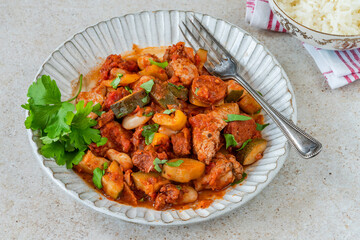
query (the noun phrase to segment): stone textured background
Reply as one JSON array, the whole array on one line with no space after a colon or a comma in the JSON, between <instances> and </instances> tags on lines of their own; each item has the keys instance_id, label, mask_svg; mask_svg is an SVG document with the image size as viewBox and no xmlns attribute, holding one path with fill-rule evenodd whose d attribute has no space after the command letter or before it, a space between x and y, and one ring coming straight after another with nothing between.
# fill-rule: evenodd
<instances>
[{"instance_id":1,"label":"stone textured background","mask_svg":"<svg viewBox=\"0 0 360 240\"><path fill-rule=\"evenodd\" d=\"M225 0L221 1L209 0L194 1L168 0L146 1L142 0L124 1L74 1L70 0L46 1L10 1L0 0L0 75L1 83L0 148L0 239L7 239L269 239L359 239L360 233L360 93L360 81L337 90L331 90L323 83L324 79L311 58L302 47L300 42L284 34L279 34L250 28L244 21L245 9L245 0ZM200 224L181 227L151 227L127 223L99 213L75 201L51 181L40 168L31 151L23 124L25 113L19 106L26 101L26 92L41 64L55 48L72 35L88 26L112 17L134 12L158 9L177 9L197 11L227 20L245 29L266 45L284 67L294 88L298 107L299 125L318 138L324 144L324 150L317 158L308 160L301 159L293 149L284 166L272 183L259 195L243 207L221 218Z\"/></svg>"}]
</instances>

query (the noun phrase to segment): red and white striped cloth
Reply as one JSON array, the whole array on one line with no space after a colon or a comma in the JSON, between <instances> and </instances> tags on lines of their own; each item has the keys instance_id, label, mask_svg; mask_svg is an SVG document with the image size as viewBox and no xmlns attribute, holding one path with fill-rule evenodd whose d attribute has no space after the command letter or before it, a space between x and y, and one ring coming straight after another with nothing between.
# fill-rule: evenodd
<instances>
[{"instance_id":1,"label":"red and white striped cloth","mask_svg":"<svg viewBox=\"0 0 360 240\"><path fill-rule=\"evenodd\" d=\"M304 43L304 47L314 59L320 70L325 77L329 85L333 89L338 88L360 79L360 49L344 51L335 51L320 49ZM286 32L286 31L277 20L270 8L268 0L247 0L246 7L246 20L250 25L264 29L280 32Z\"/></svg>"}]
</instances>

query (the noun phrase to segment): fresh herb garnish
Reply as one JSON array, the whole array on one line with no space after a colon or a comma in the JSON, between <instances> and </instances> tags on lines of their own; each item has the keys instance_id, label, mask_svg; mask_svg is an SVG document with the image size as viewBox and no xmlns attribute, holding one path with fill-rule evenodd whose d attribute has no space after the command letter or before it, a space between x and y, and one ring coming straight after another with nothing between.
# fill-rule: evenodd
<instances>
[{"instance_id":1,"label":"fresh herb garnish","mask_svg":"<svg viewBox=\"0 0 360 240\"><path fill-rule=\"evenodd\" d=\"M245 141L242 145L237 151L239 151L243 149L251 140L252 142L252 139L249 139Z\"/></svg>"},{"instance_id":2,"label":"fresh herb garnish","mask_svg":"<svg viewBox=\"0 0 360 240\"><path fill-rule=\"evenodd\" d=\"M183 188L179 185L176 185L176 187L179 191L180 190Z\"/></svg>"},{"instance_id":3,"label":"fresh herb garnish","mask_svg":"<svg viewBox=\"0 0 360 240\"><path fill-rule=\"evenodd\" d=\"M153 65L159 66L160 67L164 69L168 66L168 62L166 61L161 63L153 61L151 58L149 58L149 62Z\"/></svg>"},{"instance_id":4,"label":"fresh herb garnish","mask_svg":"<svg viewBox=\"0 0 360 240\"><path fill-rule=\"evenodd\" d=\"M117 88L121 80L121 77L123 77L123 74L119 73L117 76L110 84L114 89L118 89Z\"/></svg>"},{"instance_id":5,"label":"fresh herb garnish","mask_svg":"<svg viewBox=\"0 0 360 240\"><path fill-rule=\"evenodd\" d=\"M169 83L169 85L174 87L178 90L184 89L185 87L181 85L176 85L174 84L169 82L168 85Z\"/></svg>"},{"instance_id":6,"label":"fresh herb garnish","mask_svg":"<svg viewBox=\"0 0 360 240\"><path fill-rule=\"evenodd\" d=\"M199 88L195 88L195 92L196 96L199 90Z\"/></svg>"},{"instance_id":7,"label":"fresh herb garnish","mask_svg":"<svg viewBox=\"0 0 360 240\"><path fill-rule=\"evenodd\" d=\"M93 106L93 102L89 102L85 105L83 100L79 101L75 106L69 102L75 100L81 90L83 75L79 77L80 85L79 90L76 96L64 102L61 101L61 93L55 81L48 76L43 75L34 82L29 88L27 96L29 97L27 104L22 105L23 108L29 111L29 115L24 122L27 129L38 130L43 144L40 150L41 154L47 158L54 158L58 165L66 165L69 169L80 162L87 149L89 144L93 142L99 145L104 145L108 139L102 138L98 129L91 128L97 124L96 120L87 117L91 112L99 110L98 106Z\"/></svg>"},{"instance_id":8,"label":"fresh herb garnish","mask_svg":"<svg viewBox=\"0 0 360 240\"><path fill-rule=\"evenodd\" d=\"M237 180L230 184L232 186L240 183L245 180L245 179L247 176L246 172L245 174L244 172L242 175L242 178L238 180Z\"/></svg>"},{"instance_id":9,"label":"fresh herb garnish","mask_svg":"<svg viewBox=\"0 0 360 240\"><path fill-rule=\"evenodd\" d=\"M263 96L263 94L259 91L256 92L261 96Z\"/></svg>"},{"instance_id":10,"label":"fresh herb garnish","mask_svg":"<svg viewBox=\"0 0 360 240\"><path fill-rule=\"evenodd\" d=\"M133 92L133 90L128 86L123 87L126 88L124 89L130 92L131 95Z\"/></svg>"},{"instance_id":11,"label":"fresh herb garnish","mask_svg":"<svg viewBox=\"0 0 360 240\"><path fill-rule=\"evenodd\" d=\"M108 167L108 163L106 161L103 166L103 170L99 168L96 168L93 172L93 177L92 179L95 186L100 189L103 187L101 181L102 177L105 175L105 171Z\"/></svg>"},{"instance_id":12,"label":"fresh herb garnish","mask_svg":"<svg viewBox=\"0 0 360 240\"><path fill-rule=\"evenodd\" d=\"M231 146L235 147L237 144L237 143L234 136L231 134L224 134L224 135L226 142L226 149Z\"/></svg>"},{"instance_id":13,"label":"fresh herb garnish","mask_svg":"<svg viewBox=\"0 0 360 240\"><path fill-rule=\"evenodd\" d=\"M174 162L166 162L166 166L167 165L171 167L178 167L185 161L181 160L178 160Z\"/></svg>"},{"instance_id":14,"label":"fresh herb garnish","mask_svg":"<svg viewBox=\"0 0 360 240\"><path fill-rule=\"evenodd\" d=\"M148 97L150 96L148 96L151 91L154 84L154 80L152 79L146 82L139 86L144 89L147 95L142 99L141 99L143 103L146 103L148 101Z\"/></svg>"},{"instance_id":15,"label":"fresh herb garnish","mask_svg":"<svg viewBox=\"0 0 360 240\"><path fill-rule=\"evenodd\" d=\"M158 131L159 125L155 123L156 124L154 124L143 126L142 136L146 139L145 140L146 145L150 145L152 143L155 133Z\"/></svg>"},{"instance_id":16,"label":"fresh herb garnish","mask_svg":"<svg viewBox=\"0 0 360 240\"><path fill-rule=\"evenodd\" d=\"M104 113L106 112L104 111L100 111L101 107L102 106L98 103L94 105L93 108L92 112L98 115L99 116L100 116Z\"/></svg>"},{"instance_id":17,"label":"fresh herb garnish","mask_svg":"<svg viewBox=\"0 0 360 240\"><path fill-rule=\"evenodd\" d=\"M142 202L146 201L145 200L143 196L139 201Z\"/></svg>"},{"instance_id":18,"label":"fresh herb garnish","mask_svg":"<svg viewBox=\"0 0 360 240\"><path fill-rule=\"evenodd\" d=\"M253 114L259 114L261 111L261 109L256 112Z\"/></svg>"},{"instance_id":19,"label":"fresh herb garnish","mask_svg":"<svg viewBox=\"0 0 360 240\"><path fill-rule=\"evenodd\" d=\"M176 111L176 109L166 109L168 110L164 110L163 114L168 114L168 115Z\"/></svg>"},{"instance_id":20,"label":"fresh herb garnish","mask_svg":"<svg viewBox=\"0 0 360 240\"><path fill-rule=\"evenodd\" d=\"M267 127L269 125L271 125L269 123L265 124L261 125L263 124L260 124L256 123L256 130L261 131Z\"/></svg>"},{"instance_id":21,"label":"fresh herb garnish","mask_svg":"<svg viewBox=\"0 0 360 240\"><path fill-rule=\"evenodd\" d=\"M153 116L154 115L154 111L150 111L152 112L146 113L144 111L143 116L148 117Z\"/></svg>"},{"instance_id":22,"label":"fresh herb garnish","mask_svg":"<svg viewBox=\"0 0 360 240\"><path fill-rule=\"evenodd\" d=\"M248 116L235 114L228 114L227 117L228 115L228 119L223 121L226 121L224 122L240 121L244 121L251 120L252 118Z\"/></svg>"},{"instance_id":23,"label":"fresh herb garnish","mask_svg":"<svg viewBox=\"0 0 360 240\"><path fill-rule=\"evenodd\" d=\"M162 170L159 166L159 164L163 164L167 162L167 160L163 159L165 160L160 160L159 158L155 158L153 162L154 168L156 171L161 172Z\"/></svg>"}]
</instances>

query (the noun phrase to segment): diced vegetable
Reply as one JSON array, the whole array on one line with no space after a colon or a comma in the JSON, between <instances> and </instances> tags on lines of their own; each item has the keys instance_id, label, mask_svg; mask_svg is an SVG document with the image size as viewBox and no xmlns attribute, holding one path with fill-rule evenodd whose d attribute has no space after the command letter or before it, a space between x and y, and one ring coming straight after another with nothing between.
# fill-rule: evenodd
<instances>
[{"instance_id":1,"label":"diced vegetable","mask_svg":"<svg viewBox=\"0 0 360 240\"><path fill-rule=\"evenodd\" d=\"M107 169L105 174L102 178L102 183L104 192L112 198L117 199L122 191L124 187L123 174L123 172L118 162L117 161L113 161Z\"/></svg>"},{"instance_id":2,"label":"diced vegetable","mask_svg":"<svg viewBox=\"0 0 360 240\"><path fill-rule=\"evenodd\" d=\"M77 166L78 170L79 168L80 170L90 174L93 174L93 171L97 168L103 169L103 166L105 162L109 163L110 162L106 159L102 157L98 157L93 154L89 149L83 158Z\"/></svg>"},{"instance_id":3,"label":"diced vegetable","mask_svg":"<svg viewBox=\"0 0 360 240\"><path fill-rule=\"evenodd\" d=\"M170 183L170 181L164 178L158 173L150 172L151 173L135 172L131 174L136 188L142 191L146 194L149 195L158 191L161 187L162 186L168 183Z\"/></svg>"},{"instance_id":4,"label":"diced vegetable","mask_svg":"<svg viewBox=\"0 0 360 240\"><path fill-rule=\"evenodd\" d=\"M109 149L106 153L105 157L112 161L116 161L120 164L124 171L125 171L132 168L133 166L132 160L131 159L129 155L125 153L119 152L114 149Z\"/></svg>"},{"instance_id":5,"label":"diced vegetable","mask_svg":"<svg viewBox=\"0 0 360 240\"><path fill-rule=\"evenodd\" d=\"M248 94L242 98L238 103L242 111L249 114L254 114L260 110L261 110L261 106L257 103L255 99Z\"/></svg>"},{"instance_id":6,"label":"diced vegetable","mask_svg":"<svg viewBox=\"0 0 360 240\"><path fill-rule=\"evenodd\" d=\"M183 162L180 166L176 167L172 167L166 164L163 165L162 174L163 177L170 180L177 182L185 183L198 178L204 173L205 169L205 165L204 163L197 160L186 158L179 158L181 159L177 159L169 160L167 163L175 162L179 160L182 160Z\"/></svg>"},{"instance_id":7,"label":"diced vegetable","mask_svg":"<svg viewBox=\"0 0 360 240\"><path fill-rule=\"evenodd\" d=\"M182 197L175 203L178 204L184 204L193 202L197 200L198 196L198 195L197 191L193 188L189 186L183 185L181 186L180 186L183 193Z\"/></svg>"},{"instance_id":8,"label":"diced vegetable","mask_svg":"<svg viewBox=\"0 0 360 240\"><path fill-rule=\"evenodd\" d=\"M124 117L124 118L122 121L122 126L126 129L131 130L129 129L134 129L140 126L140 125L144 125L147 122L153 117L151 116L140 115L137 113L133 114L130 114Z\"/></svg>"},{"instance_id":9,"label":"diced vegetable","mask_svg":"<svg viewBox=\"0 0 360 240\"><path fill-rule=\"evenodd\" d=\"M179 103L178 101L172 92L169 90L168 85L166 82L163 82L155 81L155 83L150 93L150 95L162 108L167 109L167 106L170 105L178 105Z\"/></svg>"},{"instance_id":10,"label":"diced vegetable","mask_svg":"<svg viewBox=\"0 0 360 240\"><path fill-rule=\"evenodd\" d=\"M181 110L176 110L174 114L175 115L171 115L160 113L156 113L153 117L153 121L156 123L160 125L176 131L180 130L186 125L187 117Z\"/></svg>"},{"instance_id":11,"label":"diced vegetable","mask_svg":"<svg viewBox=\"0 0 360 240\"><path fill-rule=\"evenodd\" d=\"M117 118L121 118L129 114L134 111L137 107L137 106L142 107L144 106L150 102L150 98L146 96L148 95L147 94L144 89L135 92L123 98L111 105L111 108ZM142 100L146 99L145 100L145 101Z\"/></svg>"},{"instance_id":12,"label":"diced vegetable","mask_svg":"<svg viewBox=\"0 0 360 240\"><path fill-rule=\"evenodd\" d=\"M165 71L165 70L160 67L156 65L151 65L146 67L145 68L145 69L139 72L140 75L145 76L152 76L162 81L164 81L168 80L168 77Z\"/></svg>"},{"instance_id":13,"label":"diced vegetable","mask_svg":"<svg viewBox=\"0 0 360 240\"><path fill-rule=\"evenodd\" d=\"M155 147L156 146L163 144L164 144L169 141L169 136L166 135L162 133L155 133L153 140L151 144L151 145Z\"/></svg>"},{"instance_id":14,"label":"diced vegetable","mask_svg":"<svg viewBox=\"0 0 360 240\"><path fill-rule=\"evenodd\" d=\"M126 74L122 76L120 81L119 86L125 86L131 83L138 81L140 79L141 75L137 74Z\"/></svg>"},{"instance_id":15,"label":"diced vegetable","mask_svg":"<svg viewBox=\"0 0 360 240\"><path fill-rule=\"evenodd\" d=\"M199 72L201 72L204 65L207 60L207 51L203 49L200 49L196 52L195 57L195 64L197 67Z\"/></svg>"},{"instance_id":16,"label":"diced vegetable","mask_svg":"<svg viewBox=\"0 0 360 240\"><path fill-rule=\"evenodd\" d=\"M265 139L252 139L244 148L237 153L236 157L239 162L243 165L249 165L253 163L262 158L263 155L262 155L266 148L267 142Z\"/></svg>"},{"instance_id":17,"label":"diced vegetable","mask_svg":"<svg viewBox=\"0 0 360 240\"><path fill-rule=\"evenodd\" d=\"M238 84L238 83L233 80L230 80L226 82L227 86L227 95L225 99L225 102L238 102L241 98L245 96L245 92L246 92L243 87Z\"/></svg>"},{"instance_id":18,"label":"diced vegetable","mask_svg":"<svg viewBox=\"0 0 360 240\"><path fill-rule=\"evenodd\" d=\"M167 86L171 93L176 97L182 100L187 101L188 99L189 90L186 88L184 87L180 88L182 87L177 87L176 85L168 83L168 86Z\"/></svg>"}]
</instances>

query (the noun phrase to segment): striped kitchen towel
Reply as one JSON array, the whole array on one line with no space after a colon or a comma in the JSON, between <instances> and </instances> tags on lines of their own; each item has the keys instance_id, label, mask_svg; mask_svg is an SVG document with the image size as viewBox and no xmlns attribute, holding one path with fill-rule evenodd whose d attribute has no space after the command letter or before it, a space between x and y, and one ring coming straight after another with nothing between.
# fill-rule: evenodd
<instances>
[{"instance_id":1,"label":"striped kitchen towel","mask_svg":"<svg viewBox=\"0 0 360 240\"><path fill-rule=\"evenodd\" d=\"M320 49L304 43L304 47L314 59L318 67L326 79L329 85L333 89L338 88L353 82L360 78L360 49L344 51L335 51ZM272 12L269 5L268 0L247 0L246 7L246 21L252 26L279 32L287 32L281 25Z\"/></svg>"}]
</instances>

